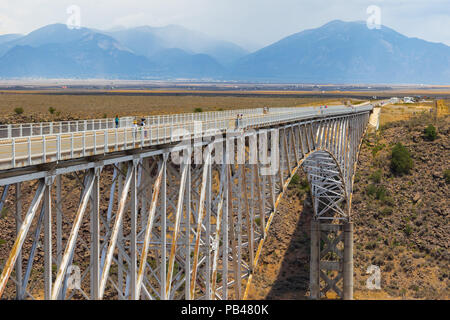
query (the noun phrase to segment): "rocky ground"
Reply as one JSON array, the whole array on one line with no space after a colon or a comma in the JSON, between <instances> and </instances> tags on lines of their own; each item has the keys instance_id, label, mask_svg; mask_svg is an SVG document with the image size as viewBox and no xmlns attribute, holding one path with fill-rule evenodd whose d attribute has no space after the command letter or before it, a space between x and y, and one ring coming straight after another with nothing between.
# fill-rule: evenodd
<instances>
[{"instance_id":1,"label":"rocky ground","mask_svg":"<svg viewBox=\"0 0 450 320\"><path fill-rule=\"evenodd\" d=\"M309 292L310 222L312 209L307 192L298 193L295 189L288 190L288 195L280 204L278 214L274 216L272 224L260 258L259 264L251 285L248 298L256 300L263 299L293 299L298 300L307 298Z\"/></svg>"},{"instance_id":2,"label":"rocky ground","mask_svg":"<svg viewBox=\"0 0 450 320\"><path fill-rule=\"evenodd\" d=\"M355 182L353 206L353 217L355 225L354 264L355 276L354 281L355 299L450 299L450 263L449 184L445 181L444 171L450 169L449 156L450 143L449 138L450 118L439 119L435 122L438 132L438 138L434 141L426 140L423 133L424 128L435 120L425 116L420 116L407 121L391 123L385 126L376 134L367 135L362 146ZM278 215L274 218L258 269L250 290L249 299L304 299L308 296L309 276L309 222L311 215L308 195L291 189L281 204ZM410 150L414 165L411 173L403 176L395 176L390 169L390 159L391 149L399 141ZM367 290L366 283L369 277L366 271L370 265L379 266L381 271L381 290ZM369 185L373 185L378 189L384 190L383 195L377 196L368 194Z\"/></svg>"},{"instance_id":3,"label":"rocky ground","mask_svg":"<svg viewBox=\"0 0 450 320\"><path fill-rule=\"evenodd\" d=\"M450 260L449 187L444 177L444 171L450 169L450 143L449 139L450 127L450 117L438 120L435 124L438 130L438 138L434 141L426 140L423 133L425 127L434 120L421 116L408 121L404 121L387 125L376 135L369 135L363 145L358 166L358 172L355 182L353 209L356 233L355 240L355 291L365 297L368 293L366 289L366 270L369 264L378 265L381 269L381 286L386 298L391 297L438 299L450 299L450 273L449 264ZM390 168L390 151L393 145L400 141L409 151L413 159L413 168L410 174L399 176L392 174ZM367 193L370 184L386 189L386 195L380 199L375 199ZM376 171L381 172L381 179L377 182Z\"/></svg>"}]
</instances>

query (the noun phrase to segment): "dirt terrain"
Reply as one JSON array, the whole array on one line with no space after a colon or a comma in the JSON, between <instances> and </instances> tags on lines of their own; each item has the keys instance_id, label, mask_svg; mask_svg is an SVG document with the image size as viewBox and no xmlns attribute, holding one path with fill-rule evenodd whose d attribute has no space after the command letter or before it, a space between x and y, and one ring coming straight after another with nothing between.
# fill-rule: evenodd
<instances>
[{"instance_id":1,"label":"dirt terrain","mask_svg":"<svg viewBox=\"0 0 450 320\"><path fill-rule=\"evenodd\" d=\"M248 299L253 300L267 299L274 300L285 299L283 300L292 299L299 300L306 299L309 295L309 270L310 248L310 221L312 214L312 209L309 195L305 193L298 194L296 190L290 189L285 197L280 204L278 214L275 215L260 257L260 261L249 290Z\"/></svg>"},{"instance_id":2,"label":"dirt terrain","mask_svg":"<svg viewBox=\"0 0 450 320\"><path fill-rule=\"evenodd\" d=\"M378 134L368 136L363 145L358 166L358 171L355 181L353 211L356 229L355 244L355 289L357 297L371 297L365 286L367 266L371 264L381 267L383 297L429 299L450 299L450 264L449 181L444 177L450 168L450 117L442 118L435 121L431 116L417 116L408 121L393 123L384 126ZM413 160L413 168L410 174L399 176L392 174L390 168L390 151L396 142L401 142L409 151ZM436 141L428 141L424 136L424 128L433 121L439 132ZM373 198L369 191L369 185L376 185L378 189L385 190L385 196Z\"/></svg>"}]
</instances>

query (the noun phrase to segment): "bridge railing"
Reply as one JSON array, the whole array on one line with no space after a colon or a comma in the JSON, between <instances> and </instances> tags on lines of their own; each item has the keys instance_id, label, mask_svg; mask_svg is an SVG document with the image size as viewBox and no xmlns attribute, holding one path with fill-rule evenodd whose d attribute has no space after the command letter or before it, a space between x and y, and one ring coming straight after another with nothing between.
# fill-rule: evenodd
<instances>
[{"instance_id":1,"label":"bridge railing","mask_svg":"<svg viewBox=\"0 0 450 320\"><path fill-rule=\"evenodd\" d=\"M163 115L152 116L142 117L145 119L146 125L159 125L168 124L175 125L173 124L183 123L191 121L208 121L219 120L225 118L236 117L239 113L245 116L254 115L264 115L264 108L255 108L253 109L237 109L221 111L204 112L179 114ZM300 107L290 107L288 108L270 108L270 112L275 113L291 112L296 110Z\"/></svg>"},{"instance_id":2,"label":"bridge railing","mask_svg":"<svg viewBox=\"0 0 450 320\"><path fill-rule=\"evenodd\" d=\"M294 111L283 110L284 112L261 114L251 114L244 118L239 120L232 117L203 121L198 120L158 125L149 125L142 127L105 128L98 130L32 136L0 140L0 170L34 165L51 162L104 154L111 152L142 148L150 146L178 142L184 139L191 139L198 136L212 136L225 133L230 130L245 130L246 128L265 127L277 124L312 118L334 116L371 110L372 106L356 108L336 107L325 109L316 107L298 108Z\"/></svg>"},{"instance_id":3,"label":"bridge railing","mask_svg":"<svg viewBox=\"0 0 450 320\"><path fill-rule=\"evenodd\" d=\"M0 125L0 139L8 139L12 138L40 136L44 135L68 133L72 133L86 131L91 131L105 129L111 129L116 127L115 123L115 119L90 119L88 120L78 120L68 121L52 122L32 123L12 124ZM125 117L119 119L119 127L131 127L133 123L133 117Z\"/></svg>"},{"instance_id":4,"label":"bridge railing","mask_svg":"<svg viewBox=\"0 0 450 320\"><path fill-rule=\"evenodd\" d=\"M143 117L146 121L146 125L157 125L172 124L183 123L191 121L208 121L217 120L230 117L234 117L238 114L248 115L253 114L263 114L263 108L257 108L253 109L239 109L220 111L189 113L182 114L160 115Z\"/></svg>"},{"instance_id":5,"label":"bridge railing","mask_svg":"<svg viewBox=\"0 0 450 320\"><path fill-rule=\"evenodd\" d=\"M22 137L29 137L55 134L70 133L108 129L112 129L116 127L114 118L100 119L79 120L52 122L33 123L11 124L0 125L0 139L6 139ZM147 125L162 125L182 123L189 121L207 121L216 120L233 116L240 114L246 115L255 114L263 114L263 108L256 108L254 109L240 109L221 111L163 115L149 116L143 117ZM128 127L132 127L134 120L138 121L142 118L137 116L135 117L124 117L119 119L119 128ZM278 112L287 112L293 108L273 108Z\"/></svg>"},{"instance_id":6,"label":"bridge railing","mask_svg":"<svg viewBox=\"0 0 450 320\"><path fill-rule=\"evenodd\" d=\"M115 119L111 118L107 119L96 119L34 123L10 124L0 125L0 139L6 139L24 137L28 137L57 134L99 130L106 129L111 129L116 128ZM132 127L134 120L140 122L140 119L145 119L146 125L173 125L190 121L209 121L236 116L238 114L248 115L255 114L263 114L263 108L257 108L253 109L240 109L221 111L178 114L150 116L142 117L124 117L119 119L119 128ZM274 112L290 112L293 108L273 108Z\"/></svg>"}]
</instances>

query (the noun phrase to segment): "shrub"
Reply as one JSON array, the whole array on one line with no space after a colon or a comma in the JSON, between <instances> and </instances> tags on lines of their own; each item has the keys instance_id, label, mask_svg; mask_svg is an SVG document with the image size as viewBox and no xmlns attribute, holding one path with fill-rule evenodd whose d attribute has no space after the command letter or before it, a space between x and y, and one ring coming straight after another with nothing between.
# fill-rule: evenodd
<instances>
[{"instance_id":1,"label":"shrub","mask_svg":"<svg viewBox=\"0 0 450 320\"><path fill-rule=\"evenodd\" d=\"M310 191L310 187L309 183L307 179L303 179L300 183L300 187L303 191L308 192Z\"/></svg>"},{"instance_id":2,"label":"shrub","mask_svg":"<svg viewBox=\"0 0 450 320\"><path fill-rule=\"evenodd\" d=\"M430 141L434 141L435 140L437 136L437 132L435 127L431 124L426 128L425 128L424 132L425 136L426 139Z\"/></svg>"},{"instance_id":3,"label":"shrub","mask_svg":"<svg viewBox=\"0 0 450 320\"><path fill-rule=\"evenodd\" d=\"M407 174L409 173L413 166L413 161L409 152L407 148L400 143L398 143L393 147L391 157L391 169L394 173L398 175Z\"/></svg>"},{"instance_id":4,"label":"shrub","mask_svg":"<svg viewBox=\"0 0 450 320\"><path fill-rule=\"evenodd\" d=\"M381 211L381 215L384 216L389 216L393 213L393 209L390 207L384 207Z\"/></svg>"},{"instance_id":5,"label":"shrub","mask_svg":"<svg viewBox=\"0 0 450 320\"><path fill-rule=\"evenodd\" d=\"M199 113L203 112L203 109L201 108L195 108L194 111L194 113Z\"/></svg>"},{"instance_id":6,"label":"shrub","mask_svg":"<svg viewBox=\"0 0 450 320\"><path fill-rule=\"evenodd\" d=\"M386 147L386 145L384 144L377 144L373 147L372 152L372 156L375 157L378 152L382 150L382 149Z\"/></svg>"},{"instance_id":7,"label":"shrub","mask_svg":"<svg viewBox=\"0 0 450 320\"><path fill-rule=\"evenodd\" d=\"M3 219L7 217L8 213L8 211L9 211L7 207L3 207L1 211L0 212L0 219Z\"/></svg>"},{"instance_id":8,"label":"shrub","mask_svg":"<svg viewBox=\"0 0 450 320\"><path fill-rule=\"evenodd\" d=\"M366 192L369 196L374 196L376 194L377 190L376 186L372 184L371 184L367 187Z\"/></svg>"},{"instance_id":9,"label":"shrub","mask_svg":"<svg viewBox=\"0 0 450 320\"><path fill-rule=\"evenodd\" d=\"M444 178L446 182L446 184L450 184L450 169L446 169L444 172Z\"/></svg>"},{"instance_id":10,"label":"shrub","mask_svg":"<svg viewBox=\"0 0 450 320\"><path fill-rule=\"evenodd\" d=\"M379 183L381 182L382 174L381 169L379 169L372 173L372 175L368 178L371 180L375 183Z\"/></svg>"},{"instance_id":11,"label":"shrub","mask_svg":"<svg viewBox=\"0 0 450 320\"><path fill-rule=\"evenodd\" d=\"M389 196L386 196L382 201L384 204L391 207L395 205L395 202L393 198Z\"/></svg>"},{"instance_id":12,"label":"shrub","mask_svg":"<svg viewBox=\"0 0 450 320\"><path fill-rule=\"evenodd\" d=\"M18 107L14 109L14 112L18 115L22 114L24 111L24 109L20 107Z\"/></svg>"},{"instance_id":13,"label":"shrub","mask_svg":"<svg viewBox=\"0 0 450 320\"><path fill-rule=\"evenodd\" d=\"M381 186L377 188L376 193L376 199L381 200L379 201L384 201L386 199L387 191L383 186Z\"/></svg>"},{"instance_id":14,"label":"shrub","mask_svg":"<svg viewBox=\"0 0 450 320\"><path fill-rule=\"evenodd\" d=\"M409 223L405 226L404 231L407 236L410 236L412 234L413 230L412 226Z\"/></svg>"},{"instance_id":15,"label":"shrub","mask_svg":"<svg viewBox=\"0 0 450 320\"><path fill-rule=\"evenodd\" d=\"M369 250L374 250L377 246L377 245L376 241L370 241L366 244L365 248Z\"/></svg>"},{"instance_id":16,"label":"shrub","mask_svg":"<svg viewBox=\"0 0 450 320\"><path fill-rule=\"evenodd\" d=\"M388 196L388 192L384 186L378 186L374 184L369 184L366 190L367 195L368 195L380 201L383 205L393 206L394 202L392 198Z\"/></svg>"},{"instance_id":17,"label":"shrub","mask_svg":"<svg viewBox=\"0 0 450 320\"><path fill-rule=\"evenodd\" d=\"M297 192L297 196L300 197L304 194L310 192L310 187L307 179L303 179L302 181L298 175L299 174L295 174L291 180L289 187L295 189Z\"/></svg>"},{"instance_id":18,"label":"shrub","mask_svg":"<svg viewBox=\"0 0 450 320\"><path fill-rule=\"evenodd\" d=\"M413 284L411 285L410 285L409 289L417 292L418 290L419 292L419 287L417 285Z\"/></svg>"},{"instance_id":19,"label":"shrub","mask_svg":"<svg viewBox=\"0 0 450 320\"><path fill-rule=\"evenodd\" d=\"M295 174L292 178L289 184L289 187L297 187L299 185L300 181L300 176L299 178L298 174Z\"/></svg>"},{"instance_id":20,"label":"shrub","mask_svg":"<svg viewBox=\"0 0 450 320\"><path fill-rule=\"evenodd\" d=\"M54 114L56 110L55 108L51 107L50 106L48 110L50 114Z\"/></svg>"}]
</instances>

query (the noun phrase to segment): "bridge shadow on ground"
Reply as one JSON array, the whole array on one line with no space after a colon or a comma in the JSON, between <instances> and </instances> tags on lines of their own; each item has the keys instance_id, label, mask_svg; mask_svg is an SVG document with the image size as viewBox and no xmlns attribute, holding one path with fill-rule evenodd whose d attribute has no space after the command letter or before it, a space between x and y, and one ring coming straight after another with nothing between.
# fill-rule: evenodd
<instances>
[{"instance_id":1,"label":"bridge shadow on ground","mask_svg":"<svg viewBox=\"0 0 450 320\"><path fill-rule=\"evenodd\" d=\"M295 208L290 207L285 204L291 199L288 198L284 199L279 212L281 219L288 219L287 215L291 215L300 214L296 227L290 235L290 241L286 244L287 246L277 277L266 297L269 300L299 300L308 299L309 293L309 278L310 256L310 223L312 214L311 200L309 196L303 202L303 208L298 208L302 212L295 212Z\"/></svg>"}]
</instances>

